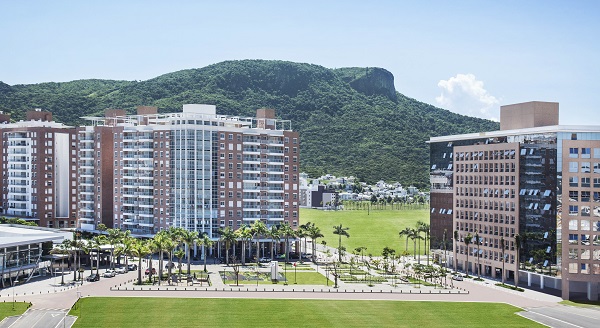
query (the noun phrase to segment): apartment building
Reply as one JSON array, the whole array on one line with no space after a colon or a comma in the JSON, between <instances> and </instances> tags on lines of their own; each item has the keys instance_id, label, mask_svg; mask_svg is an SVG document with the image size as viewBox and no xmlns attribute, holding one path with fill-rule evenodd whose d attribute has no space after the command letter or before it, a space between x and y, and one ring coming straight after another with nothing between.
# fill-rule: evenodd
<instances>
[{"instance_id":1,"label":"apartment building","mask_svg":"<svg viewBox=\"0 0 600 328\"><path fill-rule=\"evenodd\" d=\"M129 230L135 235L149 236L171 226L207 233L213 238L217 238L217 228L228 226L235 229L243 224L249 225L258 220L264 221L268 226L281 224L286 220L293 228L298 225L299 150L299 133L292 131L290 121L276 119L274 109L258 109L256 117L245 117L218 115L214 105L184 105L181 113L159 114L156 107L139 107L136 115L127 115L122 111L109 109L104 117L87 117L92 125L78 128L79 178L80 204L78 215L80 227L85 230L94 230L100 222L107 226Z\"/></svg>"},{"instance_id":2,"label":"apartment building","mask_svg":"<svg viewBox=\"0 0 600 328\"><path fill-rule=\"evenodd\" d=\"M497 278L517 279L542 288L560 290L564 299L583 296L597 300L600 277L600 207L594 205L600 200L600 134L600 126L558 126L558 103L529 102L501 107L501 130L497 131L430 138L431 220L432 246L440 247L444 232L450 239L457 233L459 238L454 241L455 261L461 270ZM474 237L469 245L464 242L467 235ZM517 237L522 242L517 246Z\"/></svg>"},{"instance_id":3,"label":"apartment building","mask_svg":"<svg viewBox=\"0 0 600 328\"><path fill-rule=\"evenodd\" d=\"M19 218L29 221L33 221L40 226L53 228L76 227L77 201L77 190L74 184L76 173L76 151L75 128L52 121L52 113L37 109L27 112L26 120L12 123L8 114L0 114L0 159L2 174L0 182L2 216Z\"/></svg>"}]
</instances>

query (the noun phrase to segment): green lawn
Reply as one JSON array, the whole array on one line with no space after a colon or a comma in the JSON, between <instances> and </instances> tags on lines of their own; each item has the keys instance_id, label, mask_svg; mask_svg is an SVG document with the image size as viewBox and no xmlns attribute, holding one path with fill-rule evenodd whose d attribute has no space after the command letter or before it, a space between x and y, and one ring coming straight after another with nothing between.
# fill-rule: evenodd
<instances>
[{"instance_id":1,"label":"green lawn","mask_svg":"<svg viewBox=\"0 0 600 328\"><path fill-rule=\"evenodd\" d=\"M17 302L14 304L15 308L13 311L13 303L11 302L3 302L1 303L0 304L0 321L9 316L21 315L22 314L27 310L30 304L29 303Z\"/></svg>"},{"instance_id":2,"label":"green lawn","mask_svg":"<svg viewBox=\"0 0 600 328\"><path fill-rule=\"evenodd\" d=\"M371 210L367 216L367 211L359 210L326 211L302 208L300 212L300 223L313 222L319 227L325 237L316 241L320 243L324 238L328 246L338 247L338 236L333 234L333 226L341 224L345 227L349 227L350 238L342 237L342 245L346 247L347 251L352 252L355 248L363 246L368 248L363 254L380 255L383 248L387 246L393 248L399 253L405 250L405 238L400 239L398 233L406 227L415 227L418 220L429 223L429 208L420 209L384 210ZM413 242L409 240L408 247L411 255L413 251ZM420 253L424 253L424 243L422 242Z\"/></svg>"},{"instance_id":3,"label":"green lawn","mask_svg":"<svg viewBox=\"0 0 600 328\"><path fill-rule=\"evenodd\" d=\"M295 275L293 269L287 269L287 276L288 284L294 284L294 282L299 285L327 285L327 278L321 274L315 271L308 271L297 270ZM240 285L249 286L256 285L255 272L240 272L239 283ZM258 285L272 285L273 283L270 279L270 273L260 273L259 278ZM235 275L231 272L227 272L227 279L223 282L227 285L236 285ZM279 272L282 276L286 276L285 272L281 267ZM286 282L282 280L276 283L280 285ZM250 280L244 279L245 275L251 278ZM328 284L332 284L331 279L330 279Z\"/></svg>"},{"instance_id":4,"label":"green lawn","mask_svg":"<svg viewBox=\"0 0 600 328\"><path fill-rule=\"evenodd\" d=\"M218 327L402 327L414 327L418 326L435 327L543 327L534 322L514 314L521 309L505 304L489 303L374 301L297 300L281 299L222 299L200 298L144 298L126 297L120 298L92 297L82 299L69 314L79 317L73 327L195 327L203 326Z\"/></svg>"}]
</instances>

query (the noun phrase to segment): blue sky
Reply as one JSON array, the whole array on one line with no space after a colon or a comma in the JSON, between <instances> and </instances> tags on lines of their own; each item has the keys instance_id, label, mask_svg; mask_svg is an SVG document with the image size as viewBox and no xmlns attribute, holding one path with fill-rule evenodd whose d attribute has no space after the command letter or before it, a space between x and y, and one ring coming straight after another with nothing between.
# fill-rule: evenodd
<instances>
[{"instance_id":1,"label":"blue sky","mask_svg":"<svg viewBox=\"0 0 600 328\"><path fill-rule=\"evenodd\" d=\"M466 115L498 119L500 105L535 100L560 102L562 124L600 124L600 90L596 81L600 76L600 1L339 1L16 1L0 0L0 80L11 85L93 78L129 80L145 80L169 72L191 68L198 68L226 60L239 59L275 59L316 64L331 68L342 67L382 67L394 73L396 89L409 97Z\"/></svg>"}]
</instances>

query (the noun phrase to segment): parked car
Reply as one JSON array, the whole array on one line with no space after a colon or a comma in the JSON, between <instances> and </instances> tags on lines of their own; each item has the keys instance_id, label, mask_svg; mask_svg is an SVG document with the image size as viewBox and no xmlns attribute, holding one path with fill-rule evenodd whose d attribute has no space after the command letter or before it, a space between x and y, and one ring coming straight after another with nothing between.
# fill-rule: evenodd
<instances>
[{"instance_id":1,"label":"parked car","mask_svg":"<svg viewBox=\"0 0 600 328\"><path fill-rule=\"evenodd\" d=\"M129 264L128 267L128 271L133 271L137 270L138 266L137 268L137 264Z\"/></svg>"},{"instance_id":2,"label":"parked car","mask_svg":"<svg viewBox=\"0 0 600 328\"><path fill-rule=\"evenodd\" d=\"M457 275L452 276L452 279L458 281L463 281L463 276L459 274L455 274Z\"/></svg>"},{"instance_id":3,"label":"parked car","mask_svg":"<svg viewBox=\"0 0 600 328\"><path fill-rule=\"evenodd\" d=\"M173 262L170 263L171 268L174 268L175 267L175 263ZM166 264L165 265L165 269L167 269L168 271L169 267L169 263L168 263Z\"/></svg>"},{"instance_id":4,"label":"parked car","mask_svg":"<svg viewBox=\"0 0 600 328\"><path fill-rule=\"evenodd\" d=\"M259 259L259 262L262 263L267 263L271 262L271 259L268 257L263 257Z\"/></svg>"},{"instance_id":5,"label":"parked car","mask_svg":"<svg viewBox=\"0 0 600 328\"><path fill-rule=\"evenodd\" d=\"M115 277L116 274L114 270L107 270L107 271L103 273L103 276L107 278Z\"/></svg>"},{"instance_id":6,"label":"parked car","mask_svg":"<svg viewBox=\"0 0 600 328\"><path fill-rule=\"evenodd\" d=\"M120 268L116 268L115 272L118 274L123 274L127 272L129 270L125 267L118 267Z\"/></svg>"},{"instance_id":7,"label":"parked car","mask_svg":"<svg viewBox=\"0 0 600 328\"><path fill-rule=\"evenodd\" d=\"M156 269L153 267L151 271L152 271L152 275L155 275L156 273ZM150 273L150 269L146 269L145 271L145 275L149 275Z\"/></svg>"},{"instance_id":8,"label":"parked car","mask_svg":"<svg viewBox=\"0 0 600 328\"><path fill-rule=\"evenodd\" d=\"M100 277L99 275L94 273L95 274L92 274L86 278L86 281L90 282L99 281Z\"/></svg>"}]
</instances>

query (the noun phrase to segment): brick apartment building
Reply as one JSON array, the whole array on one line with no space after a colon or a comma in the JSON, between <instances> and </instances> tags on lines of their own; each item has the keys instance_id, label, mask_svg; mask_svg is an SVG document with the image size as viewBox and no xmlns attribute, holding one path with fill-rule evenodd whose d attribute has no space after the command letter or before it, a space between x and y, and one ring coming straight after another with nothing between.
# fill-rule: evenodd
<instances>
[{"instance_id":1,"label":"brick apartment building","mask_svg":"<svg viewBox=\"0 0 600 328\"><path fill-rule=\"evenodd\" d=\"M40 226L57 228L68 227L75 227L77 220L77 189L74 184L77 171L76 162L76 151L75 128L53 122L51 113L37 109L26 113L26 120L17 122L11 124L9 115L0 113L0 159L2 174L0 182L2 216L20 218L35 222Z\"/></svg>"},{"instance_id":2,"label":"brick apartment building","mask_svg":"<svg viewBox=\"0 0 600 328\"><path fill-rule=\"evenodd\" d=\"M78 128L79 176L80 205L78 218L81 229L92 230L101 222L110 227L130 230L134 235L149 236L171 226L207 233L211 238L217 238L217 229L226 226L234 228L262 219L268 226L282 224L285 220L293 227L298 226L299 145L299 134L291 130L291 122L275 119L275 112L270 109L258 109L256 117L244 117L217 115L215 105L184 105L181 113L159 114L156 107L139 107L136 115L127 115L122 111L109 109L104 117L88 117L92 125Z\"/></svg>"}]
</instances>

